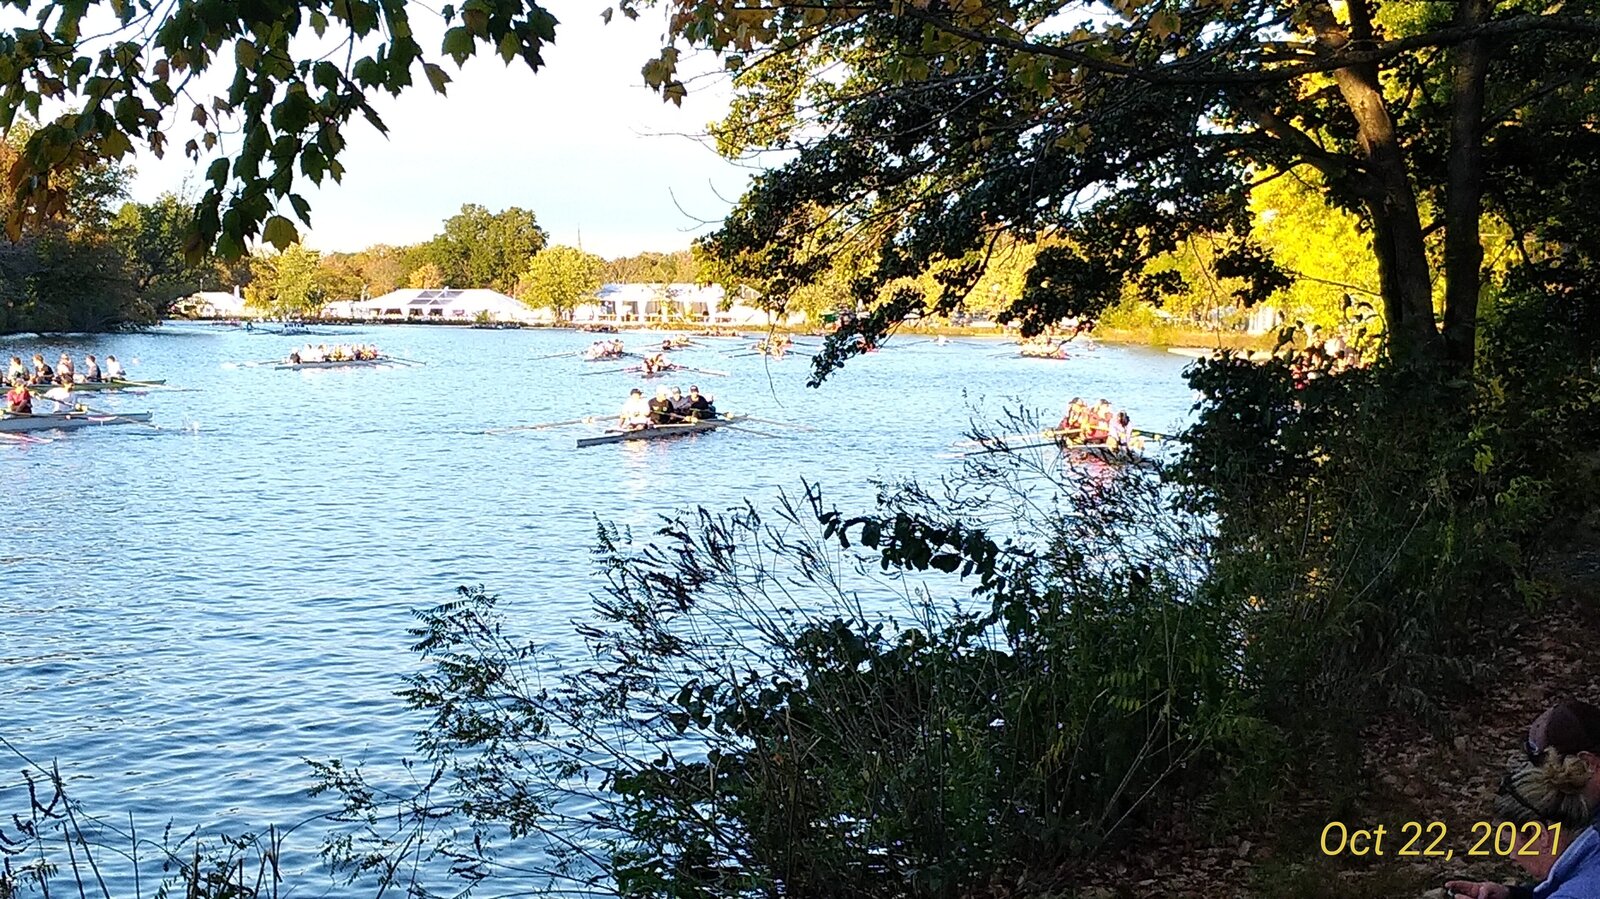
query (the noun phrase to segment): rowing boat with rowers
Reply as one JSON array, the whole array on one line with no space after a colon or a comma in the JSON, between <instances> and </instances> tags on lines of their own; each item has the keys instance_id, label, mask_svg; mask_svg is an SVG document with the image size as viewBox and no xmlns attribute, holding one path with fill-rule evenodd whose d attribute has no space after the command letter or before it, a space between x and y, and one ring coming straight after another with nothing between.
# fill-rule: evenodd
<instances>
[{"instance_id":1,"label":"rowing boat with rowers","mask_svg":"<svg viewBox=\"0 0 1600 899\"><path fill-rule=\"evenodd\" d=\"M6 413L0 417L0 433L13 433L52 430L69 430L92 426L113 425L139 423L148 423L153 415L148 412L130 413L119 415L107 415L96 413L72 412L68 413Z\"/></svg>"},{"instance_id":2,"label":"rowing boat with rowers","mask_svg":"<svg viewBox=\"0 0 1600 899\"><path fill-rule=\"evenodd\" d=\"M371 359L330 360L317 362L283 362L272 367L276 370L325 369L351 367L367 367L391 364L395 361L385 357Z\"/></svg>"},{"instance_id":3,"label":"rowing boat with rowers","mask_svg":"<svg viewBox=\"0 0 1600 899\"><path fill-rule=\"evenodd\" d=\"M711 419L680 423L665 424L644 428L624 431L610 430L599 436L577 439L576 447L581 448L599 445L635 441L657 440L710 431L745 420L749 416L739 415L729 415Z\"/></svg>"}]
</instances>

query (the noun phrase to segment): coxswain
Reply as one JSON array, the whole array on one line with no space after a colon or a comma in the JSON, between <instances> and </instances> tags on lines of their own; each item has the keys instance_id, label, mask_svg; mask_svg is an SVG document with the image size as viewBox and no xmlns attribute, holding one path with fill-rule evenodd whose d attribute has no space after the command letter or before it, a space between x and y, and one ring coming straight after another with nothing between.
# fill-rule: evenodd
<instances>
[{"instance_id":1,"label":"coxswain","mask_svg":"<svg viewBox=\"0 0 1600 899\"><path fill-rule=\"evenodd\" d=\"M26 381L28 378L27 368L18 356L12 356L6 378L6 383L10 384L14 384L19 381Z\"/></svg>"},{"instance_id":2,"label":"coxswain","mask_svg":"<svg viewBox=\"0 0 1600 899\"><path fill-rule=\"evenodd\" d=\"M682 422L690 416L689 400L681 391L679 387L675 386L670 389L669 400L673 421Z\"/></svg>"},{"instance_id":3,"label":"coxswain","mask_svg":"<svg viewBox=\"0 0 1600 899\"><path fill-rule=\"evenodd\" d=\"M665 387L658 387L655 397L648 401L649 418L651 422L657 426L672 423L672 411L668 392Z\"/></svg>"},{"instance_id":4,"label":"coxswain","mask_svg":"<svg viewBox=\"0 0 1600 899\"><path fill-rule=\"evenodd\" d=\"M68 354L62 353L58 361L56 371L57 381L64 383L71 383L76 380L74 363Z\"/></svg>"},{"instance_id":5,"label":"coxswain","mask_svg":"<svg viewBox=\"0 0 1600 899\"><path fill-rule=\"evenodd\" d=\"M101 383L104 379L103 374L96 358L92 353L85 357L84 381L88 383Z\"/></svg>"},{"instance_id":6,"label":"coxswain","mask_svg":"<svg viewBox=\"0 0 1600 899\"><path fill-rule=\"evenodd\" d=\"M34 369L31 379L34 384L49 383L55 379L55 372L44 360L41 354L34 354L32 358Z\"/></svg>"},{"instance_id":7,"label":"coxswain","mask_svg":"<svg viewBox=\"0 0 1600 899\"><path fill-rule=\"evenodd\" d=\"M717 417L717 412L711 398L701 394L698 386L691 385L687 398L689 414L695 419L704 420L712 419Z\"/></svg>"},{"instance_id":8,"label":"coxswain","mask_svg":"<svg viewBox=\"0 0 1600 899\"><path fill-rule=\"evenodd\" d=\"M125 380L126 374L123 368L114 355L108 355L105 360L104 377L108 380Z\"/></svg>"},{"instance_id":9,"label":"coxswain","mask_svg":"<svg viewBox=\"0 0 1600 899\"><path fill-rule=\"evenodd\" d=\"M1101 398L1088 413L1086 442L1090 444L1104 444L1108 439L1113 420L1113 413L1112 408L1108 400Z\"/></svg>"},{"instance_id":10,"label":"coxswain","mask_svg":"<svg viewBox=\"0 0 1600 899\"><path fill-rule=\"evenodd\" d=\"M298 350L292 350L287 359L287 363L291 365L296 365L301 364L302 358Z\"/></svg>"},{"instance_id":11,"label":"coxswain","mask_svg":"<svg viewBox=\"0 0 1600 899\"><path fill-rule=\"evenodd\" d=\"M69 413L79 411L72 394L73 387L71 382L64 382L43 393L43 398L51 401L53 405L51 413Z\"/></svg>"},{"instance_id":12,"label":"coxswain","mask_svg":"<svg viewBox=\"0 0 1600 899\"><path fill-rule=\"evenodd\" d=\"M662 353L655 353L646 357L643 364L645 375L654 374L666 371L669 365Z\"/></svg>"},{"instance_id":13,"label":"coxswain","mask_svg":"<svg viewBox=\"0 0 1600 899\"><path fill-rule=\"evenodd\" d=\"M32 396L24 379L13 379L11 388L6 395L6 412L14 414L32 414Z\"/></svg>"},{"instance_id":14,"label":"coxswain","mask_svg":"<svg viewBox=\"0 0 1600 899\"><path fill-rule=\"evenodd\" d=\"M619 428L623 430L634 430L649 427L651 423L649 404L645 401L641 389L633 388L619 413Z\"/></svg>"}]
</instances>

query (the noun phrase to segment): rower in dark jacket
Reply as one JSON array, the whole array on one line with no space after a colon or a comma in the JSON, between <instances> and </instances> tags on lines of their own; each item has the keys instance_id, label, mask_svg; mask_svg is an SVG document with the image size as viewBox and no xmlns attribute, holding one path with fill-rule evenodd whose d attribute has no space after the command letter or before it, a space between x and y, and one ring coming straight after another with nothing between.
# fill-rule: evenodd
<instances>
[{"instance_id":1,"label":"rower in dark jacket","mask_svg":"<svg viewBox=\"0 0 1600 899\"><path fill-rule=\"evenodd\" d=\"M703 420L715 418L717 413L711 398L701 394L697 386L691 385L687 399L689 414L698 419Z\"/></svg>"},{"instance_id":2,"label":"rower in dark jacket","mask_svg":"<svg viewBox=\"0 0 1600 899\"><path fill-rule=\"evenodd\" d=\"M672 423L677 420L673 413L667 391L665 387L659 387L655 396L649 402L650 417L653 424L659 425Z\"/></svg>"}]
</instances>

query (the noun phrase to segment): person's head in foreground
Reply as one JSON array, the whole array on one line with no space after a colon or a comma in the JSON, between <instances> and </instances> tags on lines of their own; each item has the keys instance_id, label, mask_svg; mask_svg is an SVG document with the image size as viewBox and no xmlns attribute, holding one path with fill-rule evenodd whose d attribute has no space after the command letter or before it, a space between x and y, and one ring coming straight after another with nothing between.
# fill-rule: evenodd
<instances>
[{"instance_id":1,"label":"person's head in foreground","mask_svg":"<svg viewBox=\"0 0 1600 899\"><path fill-rule=\"evenodd\" d=\"M1542 881L1547 879L1562 856L1586 832L1590 843L1597 839L1587 828L1593 817L1593 807L1585 797L1591 773L1587 764L1576 755L1563 755L1551 747L1538 759L1520 758L1513 760L1502 780L1495 801L1495 820L1515 825L1518 834L1516 850L1511 859L1528 874ZM1600 861L1600 845L1587 847L1591 866Z\"/></svg>"},{"instance_id":2,"label":"person's head in foreground","mask_svg":"<svg viewBox=\"0 0 1600 899\"><path fill-rule=\"evenodd\" d=\"M1512 861L1541 883L1532 891L1489 882L1450 881L1445 884L1445 895L1451 899L1574 899L1600 896L1600 832L1593 827L1596 808L1600 808L1600 708L1580 701L1565 701L1549 709L1530 726L1523 754L1510 763L1495 800L1496 828L1509 824L1517 830Z\"/></svg>"}]
</instances>

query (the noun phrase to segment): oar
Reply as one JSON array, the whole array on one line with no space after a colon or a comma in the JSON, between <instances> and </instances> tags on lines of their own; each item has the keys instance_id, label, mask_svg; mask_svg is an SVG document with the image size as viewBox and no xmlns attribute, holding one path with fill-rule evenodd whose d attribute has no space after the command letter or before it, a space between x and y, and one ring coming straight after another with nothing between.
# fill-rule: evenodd
<instances>
[{"instance_id":1,"label":"oar","mask_svg":"<svg viewBox=\"0 0 1600 899\"><path fill-rule=\"evenodd\" d=\"M555 422L505 427L486 430L482 433L488 435L497 435L519 431L544 429L579 424L588 424L594 422L603 415L597 413L576 419Z\"/></svg>"},{"instance_id":2,"label":"oar","mask_svg":"<svg viewBox=\"0 0 1600 899\"><path fill-rule=\"evenodd\" d=\"M426 365L427 363L402 357L387 355L383 355L379 361L391 361L405 363L415 365Z\"/></svg>"},{"instance_id":3,"label":"oar","mask_svg":"<svg viewBox=\"0 0 1600 899\"><path fill-rule=\"evenodd\" d=\"M745 420L771 425L788 427L807 432L814 432L818 430L817 428L801 424L758 418L751 416L746 416Z\"/></svg>"},{"instance_id":4,"label":"oar","mask_svg":"<svg viewBox=\"0 0 1600 899\"><path fill-rule=\"evenodd\" d=\"M157 431L164 430L150 422L128 417L108 410L95 409L78 403L79 408L83 411L92 415L96 415L124 421L130 423L143 425Z\"/></svg>"},{"instance_id":5,"label":"oar","mask_svg":"<svg viewBox=\"0 0 1600 899\"><path fill-rule=\"evenodd\" d=\"M756 435L771 439L793 439L792 435L786 435L774 434L749 428L736 424L723 424L721 428L731 429Z\"/></svg>"},{"instance_id":6,"label":"oar","mask_svg":"<svg viewBox=\"0 0 1600 899\"><path fill-rule=\"evenodd\" d=\"M680 365L668 370L682 371L686 371L715 376L729 376L729 373L725 372L697 368Z\"/></svg>"},{"instance_id":7,"label":"oar","mask_svg":"<svg viewBox=\"0 0 1600 899\"><path fill-rule=\"evenodd\" d=\"M1178 439L1173 435L1140 429L1133 429L1133 433L1137 435L1161 441L1172 441Z\"/></svg>"},{"instance_id":8,"label":"oar","mask_svg":"<svg viewBox=\"0 0 1600 899\"><path fill-rule=\"evenodd\" d=\"M623 368L596 371L581 372L580 375L594 375L612 373L635 371L640 370L642 366L631 366Z\"/></svg>"},{"instance_id":9,"label":"oar","mask_svg":"<svg viewBox=\"0 0 1600 899\"><path fill-rule=\"evenodd\" d=\"M574 351L533 357L533 361L567 357L582 354L583 350Z\"/></svg>"}]
</instances>

